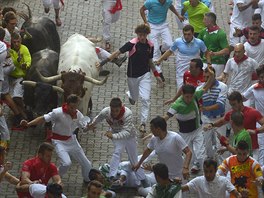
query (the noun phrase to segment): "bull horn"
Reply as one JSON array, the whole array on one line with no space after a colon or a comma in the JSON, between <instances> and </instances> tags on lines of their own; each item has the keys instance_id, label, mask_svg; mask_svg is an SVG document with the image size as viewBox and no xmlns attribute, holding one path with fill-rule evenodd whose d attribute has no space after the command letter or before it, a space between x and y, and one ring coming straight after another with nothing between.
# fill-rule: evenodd
<instances>
[{"instance_id":1,"label":"bull horn","mask_svg":"<svg viewBox=\"0 0 264 198\"><path fill-rule=\"evenodd\" d=\"M61 79L61 74L60 74L53 76L49 77L45 77L40 73L38 69L36 69L36 71L38 75L42 82L48 83L56 81Z\"/></svg>"},{"instance_id":2,"label":"bull horn","mask_svg":"<svg viewBox=\"0 0 264 198\"><path fill-rule=\"evenodd\" d=\"M28 12L28 20L32 20L32 13L29 5L23 2L23 4L27 6Z\"/></svg>"},{"instance_id":3,"label":"bull horn","mask_svg":"<svg viewBox=\"0 0 264 198\"><path fill-rule=\"evenodd\" d=\"M106 78L101 81L95 79L87 76L83 77L85 78L85 81L92 83L96 85L101 85L105 84L108 78L108 76L104 77Z\"/></svg>"},{"instance_id":4,"label":"bull horn","mask_svg":"<svg viewBox=\"0 0 264 198\"><path fill-rule=\"evenodd\" d=\"M62 93L64 93L64 90L60 87L56 86L52 86L53 90L54 91Z\"/></svg>"},{"instance_id":5,"label":"bull horn","mask_svg":"<svg viewBox=\"0 0 264 198\"><path fill-rule=\"evenodd\" d=\"M34 86L36 86L36 82L32 81L22 81L22 84L26 86L36 87Z\"/></svg>"}]
</instances>

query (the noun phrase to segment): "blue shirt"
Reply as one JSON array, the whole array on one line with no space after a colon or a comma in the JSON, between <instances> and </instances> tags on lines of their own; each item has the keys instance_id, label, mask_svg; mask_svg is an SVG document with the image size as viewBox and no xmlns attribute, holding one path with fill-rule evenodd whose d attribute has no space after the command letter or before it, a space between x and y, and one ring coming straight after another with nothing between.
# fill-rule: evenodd
<instances>
[{"instance_id":1,"label":"blue shirt","mask_svg":"<svg viewBox=\"0 0 264 198\"><path fill-rule=\"evenodd\" d=\"M164 4L162 4L158 1L160 0L146 0L144 4L144 7L149 11L148 14L148 22L154 24L161 24L165 22L167 17L167 13L169 8L172 4L172 0L166 0Z\"/></svg>"},{"instance_id":2,"label":"blue shirt","mask_svg":"<svg viewBox=\"0 0 264 198\"><path fill-rule=\"evenodd\" d=\"M216 80L214 86L211 88L206 92L205 91L202 97L202 104L204 107L211 106L217 104L218 104L218 108L217 110L207 111L203 111L203 114L209 118L215 118L213 117L224 115L225 111L225 106L227 95L227 85L221 82ZM201 86L203 86L202 84Z\"/></svg>"},{"instance_id":3,"label":"blue shirt","mask_svg":"<svg viewBox=\"0 0 264 198\"><path fill-rule=\"evenodd\" d=\"M171 46L170 50L174 52L177 50L183 55L188 56L193 56L198 55L196 54L201 52L199 51L206 52L207 48L202 40L201 40L197 38L193 38L193 40L191 42L187 43L184 38L185 37L181 37L179 38L178 38L174 41L172 46Z\"/></svg>"}]
</instances>

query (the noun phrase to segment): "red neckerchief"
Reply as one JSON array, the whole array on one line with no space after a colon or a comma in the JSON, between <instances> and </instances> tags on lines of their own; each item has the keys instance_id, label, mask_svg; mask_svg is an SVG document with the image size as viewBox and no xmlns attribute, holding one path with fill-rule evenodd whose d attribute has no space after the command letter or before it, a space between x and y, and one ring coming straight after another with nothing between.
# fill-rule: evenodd
<instances>
[{"instance_id":1,"label":"red neckerchief","mask_svg":"<svg viewBox=\"0 0 264 198\"><path fill-rule=\"evenodd\" d=\"M263 89L264 87L264 85L259 83L256 83L254 87L254 89Z\"/></svg>"},{"instance_id":2,"label":"red neckerchief","mask_svg":"<svg viewBox=\"0 0 264 198\"><path fill-rule=\"evenodd\" d=\"M123 116L125 112L125 106L122 106L119 114L116 118L113 118L111 114L111 116L113 119L118 120L123 117Z\"/></svg>"},{"instance_id":3,"label":"red neckerchief","mask_svg":"<svg viewBox=\"0 0 264 198\"><path fill-rule=\"evenodd\" d=\"M248 58L249 57L244 54L244 56L240 59L238 60L236 56L234 56L234 59L237 64L241 63L242 62Z\"/></svg>"},{"instance_id":4,"label":"red neckerchief","mask_svg":"<svg viewBox=\"0 0 264 198\"><path fill-rule=\"evenodd\" d=\"M122 10L122 5L121 0L116 0L116 4L109 10L111 14L114 14L118 11Z\"/></svg>"},{"instance_id":5,"label":"red neckerchief","mask_svg":"<svg viewBox=\"0 0 264 198\"><path fill-rule=\"evenodd\" d=\"M9 50L11 47L11 45L5 41L4 40L0 40L1 41L4 43L5 43L6 46Z\"/></svg>"},{"instance_id":6,"label":"red neckerchief","mask_svg":"<svg viewBox=\"0 0 264 198\"><path fill-rule=\"evenodd\" d=\"M62 105L62 109L63 113L69 114L73 120L75 118L76 120L77 116L77 109L74 113L70 114L68 111L68 104L67 103L63 103Z\"/></svg>"},{"instance_id":7,"label":"red neckerchief","mask_svg":"<svg viewBox=\"0 0 264 198\"><path fill-rule=\"evenodd\" d=\"M257 42L254 44L252 44L249 40L248 38L247 42L252 46L256 46L260 44L261 42L261 38L259 38Z\"/></svg>"},{"instance_id":8,"label":"red neckerchief","mask_svg":"<svg viewBox=\"0 0 264 198\"><path fill-rule=\"evenodd\" d=\"M207 31L210 33L220 29L220 27L216 25L208 28L207 27Z\"/></svg>"}]
</instances>

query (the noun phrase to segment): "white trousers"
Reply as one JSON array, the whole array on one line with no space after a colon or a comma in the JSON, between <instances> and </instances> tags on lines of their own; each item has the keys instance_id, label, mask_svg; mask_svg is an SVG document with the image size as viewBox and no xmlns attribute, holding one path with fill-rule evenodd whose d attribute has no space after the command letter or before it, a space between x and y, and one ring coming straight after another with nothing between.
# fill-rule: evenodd
<instances>
[{"instance_id":1,"label":"white trousers","mask_svg":"<svg viewBox=\"0 0 264 198\"><path fill-rule=\"evenodd\" d=\"M177 73L177 69L176 72L176 82L177 90L179 90L183 85L183 77L184 73Z\"/></svg>"},{"instance_id":2,"label":"white trousers","mask_svg":"<svg viewBox=\"0 0 264 198\"><path fill-rule=\"evenodd\" d=\"M154 49L153 60L155 61L159 59L161 55L160 48L160 44L162 46L161 49L163 51L165 51L169 49L173 43L171 34L170 33L169 27L167 22L160 24L152 24L150 23L151 32L149 35L150 40L152 41L154 45ZM156 65L156 69L160 74L162 71L159 65ZM159 43L159 39L162 39L162 44Z\"/></svg>"},{"instance_id":3,"label":"white trousers","mask_svg":"<svg viewBox=\"0 0 264 198\"><path fill-rule=\"evenodd\" d=\"M194 155L193 156L193 160L196 164L197 161L200 165L202 165L204 160L206 157L204 141L204 138L201 127L189 133L179 133L185 141L192 151Z\"/></svg>"},{"instance_id":4,"label":"white trousers","mask_svg":"<svg viewBox=\"0 0 264 198\"><path fill-rule=\"evenodd\" d=\"M42 0L44 8L50 8L53 3L54 10L55 9L60 9L60 4L59 6L60 0Z\"/></svg>"},{"instance_id":5,"label":"white trousers","mask_svg":"<svg viewBox=\"0 0 264 198\"><path fill-rule=\"evenodd\" d=\"M15 78L9 77L9 92L12 97L16 97L23 98L24 91L24 87L21 83L23 80L22 76L21 78Z\"/></svg>"},{"instance_id":6,"label":"white trousers","mask_svg":"<svg viewBox=\"0 0 264 198\"><path fill-rule=\"evenodd\" d=\"M258 163L259 162L261 166L264 166L264 134L262 133L263 134L258 134L259 151L258 159Z\"/></svg>"},{"instance_id":7,"label":"white trousers","mask_svg":"<svg viewBox=\"0 0 264 198\"><path fill-rule=\"evenodd\" d=\"M114 148L114 152L111 159L110 166L109 177L114 177L116 176L118 171L118 167L121 161L121 156L124 151L125 150L128 156L128 160L129 160L131 165L134 165L138 163L138 159L137 144L135 136L127 139L113 140ZM144 180L146 177L143 169L141 168L139 168L135 173L136 176L138 180Z\"/></svg>"},{"instance_id":8,"label":"white trousers","mask_svg":"<svg viewBox=\"0 0 264 198\"><path fill-rule=\"evenodd\" d=\"M205 146L207 157L214 158L216 153L215 153L221 146L219 139L217 137L216 131L217 132L225 137L226 133L226 125L223 125L223 126L215 128L212 129L207 131L203 131L205 143ZM221 117L215 118L208 118L207 116L203 115L202 114L202 119L203 125L210 124L208 123L213 123ZM217 156L217 161L222 163L223 160L229 156L229 152L226 152L222 155ZM215 145L215 150L214 148Z\"/></svg>"},{"instance_id":9,"label":"white trousers","mask_svg":"<svg viewBox=\"0 0 264 198\"><path fill-rule=\"evenodd\" d=\"M85 181L89 181L89 172L91 168L91 163L87 158L82 148L77 140L75 135L71 135L73 136L69 139L65 141L57 140L52 139L52 143L54 146L60 162L59 171L60 176L62 176L65 174L72 164L70 156L76 160L81 166L82 171L82 175Z\"/></svg>"},{"instance_id":10,"label":"white trousers","mask_svg":"<svg viewBox=\"0 0 264 198\"><path fill-rule=\"evenodd\" d=\"M110 11L109 11L116 3L116 1L114 0L102 0L102 4L103 8L102 12L103 20L103 39L107 42L109 42L111 38L110 29L111 24L117 22L119 20L120 16L120 11L118 11L114 14L110 13Z\"/></svg>"},{"instance_id":11,"label":"white trousers","mask_svg":"<svg viewBox=\"0 0 264 198\"><path fill-rule=\"evenodd\" d=\"M150 72L148 72L143 75L137 78L132 78L128 77L128 86L129 90L128 95L132 100L137 101L140 95L141 105L141 116L140 114L141 123L146 123L147 119L148 119L150 103L151 85L151 76Z\"/></svg>"},{"instance_id":12,"label":"white trousers","mask_svg":"<svg viewBox=\"0 0 264 198\"><path fill-rule=\"evenodd\" d=\"M4 116L0 116L0 140L3 141L9 141L10 139L10 133L7 125L6 120Z\"/></svg>"}]
</instances>

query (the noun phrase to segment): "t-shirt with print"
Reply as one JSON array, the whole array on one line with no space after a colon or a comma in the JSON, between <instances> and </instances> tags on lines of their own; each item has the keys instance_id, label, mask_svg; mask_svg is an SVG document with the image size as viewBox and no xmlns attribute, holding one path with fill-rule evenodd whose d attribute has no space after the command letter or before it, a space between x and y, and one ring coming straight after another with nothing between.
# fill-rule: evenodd
<instances>
[{"instance_id":1,"label":"t-shirt with print","mask_svg":"<svg viewBox=\"0 0 264 198\"><path fill-rule=\"evenodd\" d=\"M219 167L217 172L221 175L227 175L228 172L230 172L231 179L231 183L235 186L238 191L241 192L241 190L245 188L249 191L249 195L248 198L254 198L258 197L258 190L256 185L254 181L258 178L262 177L262 171L260 165L256 160L249 156L247 160L243 162L239 162L236 155L232 155L223 161L223 162ZM229 198L233 198L235 197L232 193Z\"/></svg>"}]
</instances>

